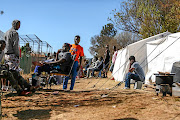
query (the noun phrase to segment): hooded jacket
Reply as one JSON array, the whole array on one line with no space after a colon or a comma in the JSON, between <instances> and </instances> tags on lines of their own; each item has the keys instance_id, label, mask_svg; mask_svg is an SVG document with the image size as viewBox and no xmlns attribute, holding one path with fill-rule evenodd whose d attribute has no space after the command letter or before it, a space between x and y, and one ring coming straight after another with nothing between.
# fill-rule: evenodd
<instances>
[{"instance_id":1,"label":"hooded jacket","mask_svg":"<svg viewBox=\"0 0 180 120\"><path fill-rule=\"evenodd\" d=\"M6 47L4 53L7 54L14 54L18 57L19 57L19 53L20 55L19 50L19 36L16 30L17 23L21 21L17 20L14 20L12 23L12 28L6 32L4 37L6 42Z\"/></svg>"}]
</instances>

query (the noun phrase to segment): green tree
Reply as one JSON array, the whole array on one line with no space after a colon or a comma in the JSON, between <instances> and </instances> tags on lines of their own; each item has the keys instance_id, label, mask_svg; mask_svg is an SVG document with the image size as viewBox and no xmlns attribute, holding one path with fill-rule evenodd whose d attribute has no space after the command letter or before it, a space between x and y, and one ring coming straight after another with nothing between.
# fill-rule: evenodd
<instances>
[{"instance_id":1,"label":"green tree","mask_svg":"<svg viewBox=\"0 0 180 120\"><path fill-rule=\"evenodd\" d=\"M108 25L103 26L103 30L102 28L100 35L103 36L114 37L116 35L117 31L114 27L115 26L111 23L106 24Z\"/></svg>"},{"instance_id":2,"label":"green tree","mask_svg":"<svg viewBox=\"0 0 180 120\"><path fill-rule=\"evenodd\" d=\"M103 56L105 49L105 45L109 43L113 38L112 37L97 35L94 36L90 38L92 39L89 41L91 41L91 45L92 45L89 49L89 50L91 54L91 55L95 56L97 53L97 56Z\"/></svg>"},{"instance_id":3,"label":"green tree","mask_svg":"<svg viewBox=\"0 0 180 120\"><path fill-rule=\"evenodd\" d=\"M124 2L123 2L119 10L113 10L112 13L113 16L108 19L113 22L118 29L131 32L133 33L140 34L142 38L146 38L168 30L170 32L176 32L180 31L180 1L178 0L128 0Z\"/></svg>"},{"instance_id":4,"label":"green tree","mask_svg":"<svg viewBox=\"0 0 180 120\"><path fill-rule=\"evenodd\" d=\"M163 32L167 30L173 33L176 32L180 31L180 0L157 0L157 6L160 12L160 19L161 17L160 21L161 27L162 27L161 32Z\"/></svg>"},{"instance_id":5,"label":"green tree","mask_svg":"<svg viewBox=\"0 0 180 120\"><path fill-rule=\"evenodd\" d=\"M91 41L91 45L92 45L89 49L90 52L94 57L97 53L97 56L103 56L105 49L105 45L110 43L110 41L114 40L114 36L116 35L117 31L114 27L115 26L111 23L107 23L109 24L103 26L101 31L100 34L101 35L96 35L93 37L92 37L90 41Z\"/></svg>"}]
</instances>

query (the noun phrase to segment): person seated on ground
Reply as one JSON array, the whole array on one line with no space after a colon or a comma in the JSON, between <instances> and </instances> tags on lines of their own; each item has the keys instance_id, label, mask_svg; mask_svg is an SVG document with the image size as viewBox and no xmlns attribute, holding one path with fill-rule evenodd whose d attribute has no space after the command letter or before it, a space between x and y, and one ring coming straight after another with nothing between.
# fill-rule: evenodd
<instances>
[{"instance_id":1,"label":"person seated on ground","mask_svg":"<svg viewBox=\"0 0 180 120\"><path fill-rule=\"evenodd\" d=\"M106 45L105 49L106 48L104 55L104 62L103 69L104 67L103 74L103 78L107 78L107 74L110 60L110 54L109 45Z\"/></svg>"},{"instance_id":2,"label":"person seated on ground","mask_svg":"<svg viewBox=\"0 0 180 120\"><path fill-rule=\"evenodd\" d=\"M89 67L87 70L87 78L89 78L90 73L92 71L92 76L94 76L94 70L97 70L101 66L101 64L104 64L102 63L103 60L102 60L102 57L99 57L99 59L95 62L95 66L92 67L92 68ZM103 66L103 65L102 66Z\"/></svg>"},{"instance_id":3,"label":"person seated on ground","mask_svg":"<svg viewBox=\"0 0 180 120\"><path fill-rule=\"evenodd\" d=\"M56 56L56 61L50 61L46 62L48 61L40 62L33 62L34 65L38 65L39 66L36 71L37 72L36 76L34 76L34 77L37 82L38 78L39 77L35 77L40 75L41 75L42 72L45 72L50 73L50 71L55 70L59 71L63 73L69 72L68 70L70 69L66 66L69 66L72 61L71 53L69 52L70 46L70 44L66 43L65 42L62 48L63 49L59 49Z\"/></svg>"},{"instance_id":4,"label":"person seated on ground","mask_svg":"<svg viewBox=\"0 0 180 120\"><path fill-rule=\"evenodd\" d=\"M140 81L144 82L145 80L145 76L144 72L142 68L137 61L136 61L134 56L130 56L129 58L130 62L129 72L126 74L125 81L125 85L124 89L130 89L130 80L132 79L136 81Z\"/></svg>"},{"instance_id":5,"label":"person seated on ground","mask_svg":"<svg viewBox=\"0 0 180 120\"><path fill-rule=\"evenodd\" d=\"M92 70L92 76L94 76L94 72L97 71L99 71L100 73L98 76L98 77L102 77L101 76L101 70L103 70L103 64L104 60L103 62L103 57L99 57L99 61L100 61L98 65L96 66L98 67L94 67L96 68Z\"/></svg>"},{"instance_id":6,"label":"person seated on ground","mask_svg":"<svg viewBox=\"0 0 180 120\"><path fill-rule=\"evenodd\" d=\"M92 60L92 62L87 69L86 76L85 78L89 78L88 73L87 74L88 70L90 72L89 70L95 67L97 63L96 62L98 61L98 57L94 57Z\"/></svg>"},{"instance_id":7,"label":"person seated on ground","mask_svg":"<svg viewBox=\"0 0 180 120\"><path fill-rule=\"evenodd\" d=\"M91 68L95 66L96 62L98 59L99 58L95 57L92 59L92 62L89 66L89 68Z\"/></svg>"},{"instance_id":8,"label":"person seated on ground","mask_svg":"<svg viewBox=\"0 0 180 120\"><path fill-rule=\"evenodd\" d=\"M10 83L15 90L17 91L18 95L27 95L31 93L31 92L35 92L35 88L34 88L22 77L18 71L10 69L9 71L8 69L8 65L1 66L3 65L1 63L0 71L2 75L3 78L5 78L10 81ZM0 61L2 61L2 59L4 56L4 51L6 44L7 43L3 40L0 40Z\"/></svg>"},{"instance_id":9,"label":"person seated on ground","mask_svg":"<svg viewBox=\"0 0 180 120\"><path fill-rule=\"evenodd\" d=\"M98 59L99 58L95 57L92 59L92 63L89 65L88 66L86 72L85 70L86 77L84 78L87 78L87 70L90 69L94 68L96 64L96 62Z\"/></svg>"},{"instance_id":10,"label":"person seated on ground","mask_svg":"<svg viewBox=\"0 0 180 120\"><path fill-rule=\"evenodd\" d=\"M112 57L112 62L110 67L109 70L112 74L114 67L114 66L116 59L118 51L116 50L116 46L113 46L113 49L114 53ZM111 80L114 80L114 77L112 77Z\"/></svg>"}]
</instances>

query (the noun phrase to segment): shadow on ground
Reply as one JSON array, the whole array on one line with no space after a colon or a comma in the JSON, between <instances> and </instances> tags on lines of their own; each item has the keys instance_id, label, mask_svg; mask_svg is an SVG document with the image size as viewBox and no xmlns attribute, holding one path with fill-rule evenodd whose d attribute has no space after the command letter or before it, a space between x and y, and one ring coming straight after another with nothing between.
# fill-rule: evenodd
<instances>
[{"instance_id":1,"label":"shadow on ground","mask_svg":"<svg viewBox=\"0 0 180 120\"><path fill-rule=\"evenodd\" d=\"M137 120L139 119L131 118L124 118L120 119L113 119L116 120Z\"/></svg>"},{"instance_id":2,"label":"shadow on ground","mask_svg":"<svg viewBox=\"0 0 180 120\"><path fill-rule=\"evenodd\" d=\"M14 117L16 117L21 120L25 120L36 119L49 120L50 118L50 113L51 109L45 110L46 109L33 110L29 109L29 110L20 111L20 113L18 110L17 114L13 114Z\"/></svg>"}]
</instances>

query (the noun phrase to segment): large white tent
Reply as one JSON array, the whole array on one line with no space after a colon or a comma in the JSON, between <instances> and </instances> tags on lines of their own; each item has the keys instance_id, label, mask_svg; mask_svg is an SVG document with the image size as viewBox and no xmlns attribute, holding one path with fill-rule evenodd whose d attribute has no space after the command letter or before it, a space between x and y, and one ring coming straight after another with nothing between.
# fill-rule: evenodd
<instances>
[{"instance_id":1,"label":"large white tent","mask_svg":"<svg viewBox=\"0 0 180 120\"><path fill-rule=\"evenodd\" d=\"M128 61L129 56L133 55L137 58L136 59L143 68L143 71L144 69L146 75L146 79L145 83L148 83L150 78L154 81L153 76L152 78L153 73L157 73L158 71L167 72L171 72L173 62L180 61L180 57L177 56L180 55L180 51L178 45L180 44L180 40L177 39L180 37L180 33L170 34L172 33L166 32L165 32L139 41L135 43L131 44L124 48L118 51L118 53L113 72L113 77L114 77L116 81L123 81L127 72L129 68L129 59Z\"/></svg>"},{"instance_id":2,"label":"large white tent","mask_svg":"<svg viewBox=\"0 0 180 120\"><path fill-rule=\"evenodd\" d=\"M147 54L150 54L148 58L147 57L148 67L148 71L146 75L146 79L151 78L154 83L155 81L155 77L154 79L153 73L157 73L157 71L167 72L171 72L172 67L174 62L180 61L180 56L179 58L180 52L179 46L180 44L180 32L177 33L168 35L168 36L162 39L153 41L147 43Z\"/></svg>"}]
</instances>

